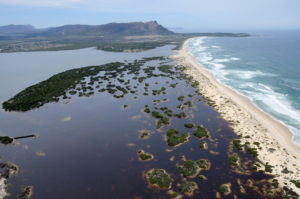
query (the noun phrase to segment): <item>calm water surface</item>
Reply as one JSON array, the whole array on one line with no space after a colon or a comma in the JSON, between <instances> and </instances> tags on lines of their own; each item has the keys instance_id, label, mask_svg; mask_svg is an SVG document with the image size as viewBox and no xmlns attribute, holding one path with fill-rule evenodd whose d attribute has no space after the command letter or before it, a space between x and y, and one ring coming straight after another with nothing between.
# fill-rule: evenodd
<instances>
[{"instance_id":1,"label":"calm water surface","mask_svg":"<svg viewBox=\"0 0 300 199\"><path fill-rule=\"evenodd\" d=\"M173 79L166 77L153 77L140 84L129 76L124 77L131 80L131 86L138 86L138 94L129 93L123 98L117 99L105 92L88 97L74 97L70 100L64 100L57 103L47 104L38 109L22 113L0 111L0 131L1 135L17 136L35 133L40 135L36 138L24 139L13 145L0 145L0 155L2 161L9 161L17 164L20 168L19 174L8 179L8 191L12 194L10 198L16 198L22 187L29 185L34 187L34 199L70 198L74 199L91 198L169 198L165 191L152 189L147 186L143 173L152 168L162 168L167 170L175 180L173 184L174 190L178 190L175 185L184 179L179 175L176 164L182 164L182 156L192 160L203 158L209 159L212 165L210 170L200 172L209 180L190 179L198 183L199 189L193 198L214 198L221 184L231 182L234 192L237 196L241 195L236 179L240 179L244 183L249 179L258 180L271 178L265 174L253 173L246 175L235 173L228 164L227 148L232 139L237 137L232 131L227 122L220 118L218 113L204 103L192 87L183 80ZM28 86L45 79L54 74L74 67L101 64L113 61L131 60L160 55L166 56L171 54L170 45L155 50L142 53L106 53L89 49L71 51L0 54L1 66L1 87L5 92L0 94L2 101ZM207 139L209 150L199 149L199 139L191 135L190 141L170 152L165 151L171 148L165 143L164 130L171 128L177 128L181 133L193 131L184 127L185 122L193 122L198 125L204 125L211 133L211 139ZM187 110L188 117L184 119L172 118L171 126L163 127L159 132L155 128L155 120L148 114L143 113L144 106L149 105L151 110L165 106L177 112L181 111L175 107L181 103L176 98L181 95L186 96L193 93L193 97L185 97L193 102L194 107ZM140 148L155 155L154 161L146 162L138 161L137 152ZM152 131L152 136L146 140L140 140L138 132L142 129L148 129ZM167 87L167 93L156 96L151 95L151 90L163 87ZM249 189L243 198L263 198ZM240 157L253 163L253 158L248 154L241 153ZM149 83L149 96L144 95L144 83ZM166 98L170 101L156 104L152 100L161 100ZM160 63L151 61L144 66L156 66ZM170 83L178 83L177 88L171 88ZM123 108L124 104L129 105L128 109ZM170 161L171 156L175 157L174 161ZM218 154L210 153L217 150ZM233 198L231 193L227 198ZM16 78L14 71L19 74Z\"/></svg>"}]
</instances>

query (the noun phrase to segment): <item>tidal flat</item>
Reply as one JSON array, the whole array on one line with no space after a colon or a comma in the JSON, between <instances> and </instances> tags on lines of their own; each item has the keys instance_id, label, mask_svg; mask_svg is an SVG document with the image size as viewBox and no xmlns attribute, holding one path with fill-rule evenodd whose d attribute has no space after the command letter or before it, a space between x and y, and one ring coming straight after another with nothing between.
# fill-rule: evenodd
<instances>
[{"instance_id":1,"label":"tidal flat","mask_svg":"<svg viewBox=\"0 0 300 199\"><path fill-rule=\"evenodd\" d=\"M213 104L202 96L197 89L198 83L184 73L184 67L176 64L173 60L165 56L156 56L111 64L97 65L71 70L72 74L83 74L80 78L70 79L69 86L52 88L51 78L22 91L13 98L7 99L12 112L7 112L1 132L5 136L12 136L15 132L23 134L38 134L34 139L14 140L12 144L1 145L1 162L12 162L18 166L18 173L7 177L7 191L11 194L10 198L17 198L25 187L32 187L31 198L115 198L247 198L281 198L285 195L293 197L291 191L278 189L268 166L256 166L261 164L253 155L255 150L239 150L238 137L230 127L230 123L221 118L218 112L214 110ZM137 152L151 154L151 158L141 162ZM30 105L24 109L18 109L24 100ZM41 95L48 88L54 95ZM60 85L57 81L65 81L68 75L54 80ZM54 76L58 77L71 71L67 71ZM44 155L40 156L35 154L42 151ZM145 135L147 139L140 138Z\"/></svg>"}]
</instances>

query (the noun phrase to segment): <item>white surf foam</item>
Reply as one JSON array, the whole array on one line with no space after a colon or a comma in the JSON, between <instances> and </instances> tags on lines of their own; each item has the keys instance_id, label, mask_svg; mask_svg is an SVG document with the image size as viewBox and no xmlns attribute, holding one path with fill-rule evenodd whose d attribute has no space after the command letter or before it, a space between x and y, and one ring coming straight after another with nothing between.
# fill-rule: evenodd
<instances>
[{"instance_id":1,"label":"white surf foam","mask_svg":"<svg viewBox=\"0 0 300 199\"><path fill-rule=\"evenodd\" d=\"M208 51L206 46L204 46L205 42L205 38L201 38L199 42L196 38L196 42L191 41L192 45L190 45L189 51L191 55L195 57L197 61L205 66L209 71L213 73L217 80L225 84L241 93L246 95L251 101L257 105L264 111L265 111L287 126L293 134L293 141L299 145L300 145L300 111L294 108L291 103L288 97L281 93L277 92L269 86L259 83L248 81L251 79L264 76L269 77L276 76L278 75L266 73L259 70L252 71L250 70L232 70L226 69L226 63L233 61L237 61L241 59L236 57L227 56L228 58L215 59L212 54ZM233 74L236 78L230 78Z\"/></svg>"},{"instance_id":2,"label":"white surf foam","mask_svg":"<svg viewBox=\"0 0 300 199\"><path fill-rule=\"evenodd\" d=\"M256 71L242 70L229 70L231 74L235 76L240 79L251 79L255 77L265 76L268 77L276 76L275 74L265 73L261 71L257 70Z\"/></svg>"}]
</instances>

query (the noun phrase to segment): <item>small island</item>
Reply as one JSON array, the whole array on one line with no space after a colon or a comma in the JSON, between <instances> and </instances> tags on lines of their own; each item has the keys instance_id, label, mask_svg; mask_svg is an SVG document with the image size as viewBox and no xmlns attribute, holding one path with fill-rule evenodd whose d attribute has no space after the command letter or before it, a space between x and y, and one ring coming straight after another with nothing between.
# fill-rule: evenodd
<instances>
[{"instance_id":1,"label":"small island","mask_svg":"<svg viewBox=\"0 0 300 199\"><path fill-rule=\"evenodd\" d=\"M150 186L151 186L162 189L170 189L172 186L173 180L171 176L163 169L152 169L147 172L146 173L146 178Z\"/></svg>"},{"instance_id":2,"label":"small island","mask_svg":"<svg viewBox=\"0 0 300 199\"><path fill-rule=\"evenodd\" d=\"M8 136L0 136L0 143L7 145L5 144L11 144L12 143L14 139Z\"/></svg>"},{"instance_id":3,"label":"small island","mask_svg":"<svg viewBox=\"0 0 300 199\"><path fill-rule=\"evenodd\" d=\"M189 138L189 134L188 133L184 133L180 135L176 135L180 132L177 129L173 128L168 130L167 129L166 134L167 144L172 147L177 147L182 144L186 142L188 142Z\"/></svg>"},{"instance_id":4,"label":"small island","mask_svg":"<svg viewBox=\"0 0 300 199\"><path fill-rule=\"evenodd\" d=\"M194 135L199 138L207 138L209 137L209 133L207 129L206 128L202 126L198 126L196 130L194 131Z\"/></svg>"},{"instance_id":5,"label":"small island","mask_svg":"<svg viewBox=\"0 0 300 199\"><path fill-rule=\"evenodd\" d=\"M181 192L190 197L192 197L194 195L194 191L198 189L198 186L196 182L192 181L186 181L178 185L180 192Z\"/></svg>"},{"instance_id":6,"label":"small island","mask_svg":"<svg viewBox=\"0 0 300 199\"><path fill-rule=\"evenodd\" d=\"M138 152L138 156L139 160L144 161L149 161L153 159L154 158L153 154L149 153L147 153L143 150L139 150Z\"/></svg>"},{"instance_id":7,"label":"small island","mask_svg":"<svg viewBox=\"0 0 300 199\"><path fill-rule=\"evenodd\" d=\"M210 166L210 162L208 160L204 159L201 159L196 161L188 160L184 161L184 163L178 167L180 174L185 177L192 178L196 177L202 169L203 170L208 170Z\"/></svg>"}]
</instances>

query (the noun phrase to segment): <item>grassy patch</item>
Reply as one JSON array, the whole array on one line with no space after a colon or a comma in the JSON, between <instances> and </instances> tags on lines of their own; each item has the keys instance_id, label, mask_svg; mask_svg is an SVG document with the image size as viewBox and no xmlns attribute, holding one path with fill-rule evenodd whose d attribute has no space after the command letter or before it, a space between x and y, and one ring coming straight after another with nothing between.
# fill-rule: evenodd
<instances>
[{"instance_id":1,"label":"grassy patch","mask_svg":"<svg viewBox=\"0 0 300 199\"><path fill-rule=\"evenodd\" d=\"M151 113L154 118L160 119L164 117L161 113L160 115L160 112L156 111L152 111L152 113Z\"/></svg>"},{"instance_id":2,"label":"grassy patch","mask_svg":"<svg viewBox=\"0 0 300 199\"><path fill-rule=\"evenodd\" d=\"M183 125L187 128L193 128L194 126L194 124L192 123L186 123Z\"/></svg>"},{"instance_id":3,"label":"grassy patch","mask_svg":"<svg viewBox=\"0 0 300 199\"><path fill-rule=\"evenodd\" d=\"M157 121L156 129L157 128L158 129L162 127L162 125L169 125L170 123L170 122L169 118L168 118L164 116L162 118Z\"/></svg>"},{"instance_id":4,"label":"grassy patch","mask_svg":"<svg viewBox=\"0 0 300 199\"><path fill-rule=\"evenodd\" d=\"M144 111L146 113L150 113L152 111L148 108L145 108Z\"/></svg>"},{"instance_id":5,"label":"grassy patch","mask_svg":"<svg viewBox=\"0 0 300 199\"><path fill-rule=\"evenodd\" d=\"M200 159L196 161L196 162L201 169L205 169L205 170L209 168L209 164L208 160L204 159Z\"/></svg>"},{"instance_id":6,"label":"grassy patch","mask_svg":"<svg viewBox=\"0 0 300 199\"><path fill-rule=\"evenodd\" d=\"M229 155L228 162L231 166L237 166L238 164L238 155L236 154L232 154L234 155Z\"/></svg>"},{"instance_id":7,"label":"grassy patch","mask_svg":"<svg viewBox=\"0 0 300 199\"><path fill-rule=\"evenodd\" d=\"M151 133L151 131L149 130L143 129L139 131L140 137L142 139L146 139L150 137Z\"/></svg>"},{"instance_id":8,"label":"grassy patch","mask_svg":"<svg viewBox=\"0 0 300 199\"><path fill-rule=\"evenodd\" d=\"M180 132L178 130L173 128L174 129L170 129L166 131L167 143L170 146L174 147L178 145L188 141L189 134L188 133L184 133L180 135L176 135Z\"/></svg>"},{"instance_id":9,"label":"grassy patch","mask_svg":"<svg viewBox=\"0 0 300 199\"><path fill-rule=\"evenodd\" d=\"M271 173L272 171L273 166L269 165L268 161L264 166L265 166L265 172L267 172Z\"/></svg>"},{"instance_id":10,"label":"grassy patch","mask_svg":"<svg viewBox=\"0 0 300 199\"><path fill-rule=\"evenodd\" d=\"M205 149L207 145L208 144L204 141L200 141L199 146L200 148Z\"/></svg>"},{"instance_id":11,"label":"grassy patch","mask_svg":"<svg viewBox=\"0 0 300 199\"><path fill-rule=\"evenodd\" d=\"M184 96L180 96L176 99L178 99L178 101L184 101L185 97Z\"/></svg>"},{"instance_id":12,"label":"grassy patch","mask_svg":"<svg viewBox=\"0 0 300 199\"><path fill-rule=\"evenodd\" d=\"M196 130L194 131L194 135L199 138L204 138L204 137L208 138L209 137L208 132L206 128L202 126L198 126Z\"/></svg>"},{"instance_id":13,"label":"grassy patch","mask_svg":"<svg viewBox=\"0 0 300 199\"><path fill-rule=\"evenodd\" d=\"M258 152L256 148L252 148L248 146L246 148L249 153L255 158L259 157L258 156Z\"/></svg>"},{"instance_id":14,"label":"grassy patch","mask_svg":"<svg viewBox=\"0 0 300 199\"><path fill-rule=\"evenodd\" d=\"M219 189L220 193L224 194L229 192L230 191L228 185L224 184L220 186Z\"/></svg>"},{"instance_id":15,"label":"grassy patch","mask_svg":"<svg viewBox=\"0 0 300 199\"><path fill-rule=\"evenodd\" d=\"M242 147L244 146L240 143L242 142L238 139L233 139L235 140L232 140L233 145L239 150L240 150L244 149Z\"/></svg>"}]
</instances>

